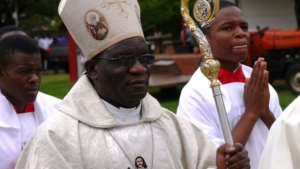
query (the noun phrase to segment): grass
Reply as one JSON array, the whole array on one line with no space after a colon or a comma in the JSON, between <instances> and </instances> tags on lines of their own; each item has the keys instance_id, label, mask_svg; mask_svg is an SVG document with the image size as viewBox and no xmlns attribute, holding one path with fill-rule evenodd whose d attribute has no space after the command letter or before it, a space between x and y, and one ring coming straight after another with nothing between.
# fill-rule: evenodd
<instances>
[{"instance_id":1,"label":"grass","mask_svg":"<svg viewBox=\"0 0 300 169\"><path fill-rule=\"evenodd\" d=\"M50 75L46 74L48 75L43 75L42 81L40 89L43 92L57 97L62 99L68 92L71 88L73 84L69 82L69 75L67 74L52 74ZM172 111L172 112L176 112L177 106L178 106L178 102L182 86L179 86L178 88L174 90L164 91L163 92L158 89L151 89L150 88L149 93L153 96L160 102L162 106ZM279 80L272 83L273 86L277 92L279 96L280 102L282 109L286 108L297 96L289 92L286 87L284 81Z\"/></svg>"},{"instance_id":2,"label":"grass","mask_svg":"<svg viewBox=\"0 0 300 169\"><path fill-rule=\"evenodd\" d=\"M287 88L285 84L285 81L283 80L277 80L272 83L273 88L274 87L278 94L280 102L280 104L283 110L299 95L295 95L290 92Z\"/></svg>"},{"instance_id":3,"label":"grass","mask_svg":"<svg viewBox=\"0 0 300 169\"><path fill-rule=\"evenodd\" d=\"M73 85L73 84L69 82L69 75L67 74L58 74L50 75L46 74L48 75L43 75L41 84L40 88L40 92L41 91L48 94L62 99L65 95L66 95Z\"/></svg>"}]
</instances>

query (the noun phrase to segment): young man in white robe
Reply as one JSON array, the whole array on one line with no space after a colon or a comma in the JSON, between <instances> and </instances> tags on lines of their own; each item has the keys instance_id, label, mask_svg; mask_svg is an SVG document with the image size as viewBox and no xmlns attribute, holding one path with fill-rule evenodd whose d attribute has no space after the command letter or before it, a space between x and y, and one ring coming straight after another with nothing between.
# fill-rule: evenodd
<instances>
[{"instance_id":1,"label":"young man in white robe","mask_svg":"<svg viewBox=\"0 0 300 169\"><path fill-rule=\"evenodd\" d=\"M300 147L299 143L300 137L300 96L298 96L282 113L277 120L276 120L271 128L260 160L259 169L296 169L300 168L300 163L299 159L300 155Z\"/></svg>"},{"instance_id":2,"label":"young man in white robe","mask_svg":"<svg viewBox=\"0 0 300 169\"><path fill-rule=\"evenodd\" d=\"M0 169L14 169L20 154L28 139L40 124L46 120L58 107L61 100L38 91L41 79L41 61L39 49L32 39L19 32L14 33L18 35L11 34L8 36L5 35L0 41L0 139Z\"/></svg>"},{"instance_id":3,"label":"young man in white robe","mask_svg":"<svg viewBox=\"0 0 300 169\"><path fill-rule=\"evenodd\" d=\"M61 0L59 7L59 13L69 31L81 50L86 60L85 66L86 72L76 83L63 100L58 112L40 127L26 146L17 165L17 169L58 168L70 168L135 169L135 158L142 157L148 169L168 168L173 169L203 169L217 165L219 169L232 168L249 168L249 160L246 152L241 145L237 143L232 146L223 145L217 150L211 141L199 130L186 120L176 117L173 113L161 107L157 100L147 93L150 74L150 65L154 60L154 56L150 53L144 37L140 22L140 14L139 5L136 0L126 0L121 9L112 7L109 2L96 0L83 1L73 0ZM96 15L97 22L101 22L108 30L107 36L103 39L95 38L88 27L90 15Z\"/></svg>"},{"instance_id":4,"label":"young man in white robe","mask_svg":"<svg viewBox=\"0 0 300 169\"><path fill-rule=\"evenodd\" d=\"M235 142L241 142L249 153L251 168L258 169L259 160L265 144L269 130L272 124L282 111L279 102L278 95L272 86L268 84L268 72L266 69L267 65L263 58L259 58L254 65L253 69L240 63L246 59L246 57L250 43L250 38L248 30L248 24L241 10L234 4L228 1L220 0L220 10L214 22L208 27L202 29L211 47L212 53L215 59L219 61L221 66L218 79L222 85L220 87L232 135ZM181 92L177 115L187 119L209 136L210 139L218 146L225 142L212 90L210 87L210 82L198 68Z\"/></svg>"}]
</instances>

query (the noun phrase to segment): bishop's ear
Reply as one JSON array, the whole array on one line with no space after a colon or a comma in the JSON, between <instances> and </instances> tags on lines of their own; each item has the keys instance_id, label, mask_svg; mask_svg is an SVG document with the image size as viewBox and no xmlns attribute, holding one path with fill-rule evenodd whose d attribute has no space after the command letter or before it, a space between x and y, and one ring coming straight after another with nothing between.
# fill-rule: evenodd
<instances>
[{"instance_id":1,"label":"bishop's ear","mask_svg":"<svg viewBox=\"0 0 300 169\"><path fill-rule=\"evenodd\" d=\"M98 73L98 68L99 64L94 60L91 59L91 60L86 61L85 63L85 67L87 76L91 78L92 79L97 79Z\"/></svg>"}]
</instances>

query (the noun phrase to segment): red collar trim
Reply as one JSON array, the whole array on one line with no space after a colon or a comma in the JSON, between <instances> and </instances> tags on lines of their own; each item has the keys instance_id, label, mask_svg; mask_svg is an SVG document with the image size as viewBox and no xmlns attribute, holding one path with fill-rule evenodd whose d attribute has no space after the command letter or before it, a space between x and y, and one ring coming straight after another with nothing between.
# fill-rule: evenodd
<instances>
[{"instance_id":1,"label":"red collar trim","mask_svg":"<svg viewBox=\"0 0 300 169\"><path fill-rule=\"evenodd\" d=\"M34 112L35 108L34 110L34 103L27 103L25 106L25 107L22 113ZM13 106L14 108L17 113L18 113L17 107L14 105Z\"/></svg>"},{"instance_id":2,"label":"red collar trim","mask_svg":"<svg viewBox=\"0 0 300 169\"><path fill-rule=\"evenodd\" d=\"M235 82L240 82L245 83L245 78L244 74L242 70L242 66L240 66L234 71L236 72L232 72L225 69L220 69L218 78L221 83L224 84Z\"/></svg>"}]
</instances>

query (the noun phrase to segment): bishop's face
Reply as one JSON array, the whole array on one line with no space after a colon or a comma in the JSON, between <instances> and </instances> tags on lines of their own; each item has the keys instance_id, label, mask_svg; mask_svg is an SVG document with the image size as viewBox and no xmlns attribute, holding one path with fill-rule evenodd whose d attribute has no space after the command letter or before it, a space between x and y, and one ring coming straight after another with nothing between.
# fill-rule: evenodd
<instances>
[{"instance_id":1,"label":"bishop's face","mask_svg":"<svg viewBox=\"0 0 300 169\"><path fill-rule=\"evenodd\" d=\"M119 62L110 61L110 60L101 59L97 64L95 68L97 72L95 79L94 77L95 88L99 95L104 99L110 103L118 107L133 107L139 104L141 100L146 96L148 88L150 75L150 66L144 66L136 59L135 63L130 67L126 67L119 64ZM144 39L140 37L136 37L124 40L110 47L103 52L102 51L101 57L118 58L123 55L129 55L140 56L145 54L149 54L149 50L147 45Z\"/></svg>"}]
</instances>

